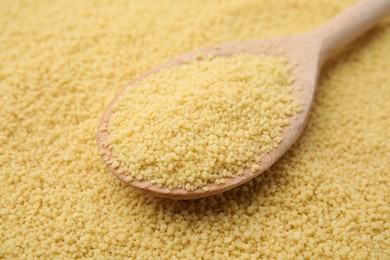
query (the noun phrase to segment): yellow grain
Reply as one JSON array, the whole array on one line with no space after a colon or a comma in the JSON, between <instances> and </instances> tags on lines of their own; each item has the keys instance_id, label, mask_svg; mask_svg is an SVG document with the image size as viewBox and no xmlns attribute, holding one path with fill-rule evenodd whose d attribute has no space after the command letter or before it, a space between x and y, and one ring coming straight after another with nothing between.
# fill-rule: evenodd
<instances>
[{"instance_id":1,"label":"yellow grain","mask_svg":"<svg viewBox=\"0 0 390 260\"><path fill-rule=\"evenodd\" d=\"M285 60L263 56L255 56L248 54L240 54L229 58L218 57L199 61L194 61L187 64L166 69L149 77L126 90L114 106L108 130L109 132L108 142L112 155L109 163L124 174L170 188L181 188L192 190L203 187L210 183L224 184L224 179L237 175L238 171L247 168L253 172L258 168L256 157L275 148L281 138L281 129L289 123L287 119L299 112L300 106L291 96L293 80L288 76L291 68Z\"/></svg>"},{"instance_id":2,"label":"yellow grain","mask_svg":"<svg viewBox=\"0 0 390 260\"><path fill-rule=\"evenodd\" d=\"M239 259L295 259L302 257L309 259L390 259L389 235L390 103L390 51L390 19L385 20L334 63L328 65L322 73L311 116L304 134L285 156L268 171L248 184L220 195L195 201L168 201L150 197L123 185L109 173L96 149L95 132L101 113L117 92L135 77L174 56L196 48L226 41L296 34L311 30L351 4L353 0L302 0L280 1L258 0L226 1L183 1L179 0L149 1L72 1L24 1L2 0L0 7L0 259L73 259L78 258L101 259Z\"/></svg>"}]
</instances>

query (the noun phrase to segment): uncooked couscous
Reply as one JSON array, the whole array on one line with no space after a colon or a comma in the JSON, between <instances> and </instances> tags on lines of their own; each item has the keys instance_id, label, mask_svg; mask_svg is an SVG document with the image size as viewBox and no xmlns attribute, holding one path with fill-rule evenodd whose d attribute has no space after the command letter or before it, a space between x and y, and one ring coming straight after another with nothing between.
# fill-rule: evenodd
<instances>
[{"instance_id":1,"label":"uncooked couscous","mask_svg":"<svg viewBox=\"0 0 390 260\"><path fill-rule=\"evenodd\" d=\"M390 19L385 19L345 53L326 66L322 72L308 125L296 144L270 169L247 184L219 195L192 201L174 201L155 198L126 186L110 174L96 149L95 132L102 112L117 92L134 78L175 56L200 47L229 41L297 34L312 30L352 4L354 0L301 0L279 1L258 0L184 1L176 0L150 1L71 1L24 1L2 0L0 6L0 253L0 259L58 258L155 259L274 259L390 259L390 196L389 192L390 146L390 51Z\"/></svg>"},{"instance_id":2,"label":"uncooked couscous","mask_svg":"<svg viewBox=\"0 0 390 260\"><path fill-rule=\"evenodd\" d=\"M224 183L226 178L242 175L245 168L253 172L257 169L258 156L271 150L282 140L282 130L299 110L301 106L291 96L293 79L289 75L291 68L285 59L246 54L239 54L232 57L210 57L193 61L166 69L152 75L125 90L112 109L112 115L107 128L109 132L106 153L102 155L112 167L125 176L127 180L146 180L160 187L177 188L192 190L199 188L206 188L209 183Z\"/></svg>"}]
</instances>

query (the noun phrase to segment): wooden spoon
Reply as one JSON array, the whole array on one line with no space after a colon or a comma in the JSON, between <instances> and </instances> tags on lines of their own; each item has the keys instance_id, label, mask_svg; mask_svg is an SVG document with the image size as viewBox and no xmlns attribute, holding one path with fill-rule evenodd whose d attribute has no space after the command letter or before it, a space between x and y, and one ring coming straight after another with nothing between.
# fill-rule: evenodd
<instances>
[{"instance_id":1,"label":"wooden spoon","mask_svg":"<svg viewBox=\"0 0 390 260\"><path fill-rule=\"evenodd\" d=\"M158 187L147 181L140 181L134 180L129 182L124 179L125 175L119 173L118 168L114 168L107 162L111 155L110 147L104 144L107 140L109 134L108 129L113 106L124 91L124 89L117 95L107 108L104 113L97 131L97 141L99 150L105 162L112 173L126 184L156 196L173 199L195 199L220 193L238 186L251 180L267 169L280 158L297 139L303 130L308 118L315 90L320 69L324 62L336 52L373 26L376 22L390 12L390 0L364 0L358 2L346 11L340 14L313 32L297 36L289 37L243 41L225 43L221 45L193 51L178 57L134 80L130 86L163 69L172 66L182 64L202 56L229 56L244 52L255 55L282 56L295 66L290 75L295 79L293 86L293 97L303 104L303 111L298 114L296 118L291 118L289 125L284 128L282 140L275 149L268 153L261 154L259 162L260 169L253 173L248 170L244 171L243 175L231 178L227 178L224 184L218 184L210 183L208 191L201 189L190 191L183 189L169 189L165 187Z\"/></svg>"}]
</instances>

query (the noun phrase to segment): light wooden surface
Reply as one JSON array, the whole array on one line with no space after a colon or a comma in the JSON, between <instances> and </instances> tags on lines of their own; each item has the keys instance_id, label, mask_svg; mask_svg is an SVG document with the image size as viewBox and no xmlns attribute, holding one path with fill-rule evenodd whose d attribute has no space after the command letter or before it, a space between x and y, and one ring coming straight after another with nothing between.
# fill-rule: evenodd
<instances>
[{"instance_id":1,"label":"light wooden surface","mask_svg":"<svg viewBox=\"0 0 390 260\"><path fill-rule=\"evenodd\" d=\"M135 181L127 182L122 174L108 164L107 159L110 155L110 148L102 145L107 139L109 134L107 130L112 113L111 109L126 88L122 89L106 109L99 125L96 138L99 150L110 171L120 180L133 187L159 197L174 199L195 199L220 193L246 183L266 170L282 156L301 134L308 119L320 69L323 63L336 52L373 26L378 20L390 12L390 0L364 0L358 2L346 11L340 14L313 32L298 36L235 42L231 42L194 51L178 57L134 80L127 88L132 87L137 82L162 69L187 62L202 55L223 56L227 57L242 52L250 53L254 55L266 55L286 58L294 67L291 75L295 80L293 87L293 97L301 102L305 108L294 118L290 118L290 124L283 129L283 139L273 151L260 155L259 164L261 168L254 173L245 170L243 175L231 178L227 178L225 184L208 184L209 190L198 189L194 191L188 191L184 189L169 189L165 187L160 188L147 181Z\"/></svg>"}]
</instances>

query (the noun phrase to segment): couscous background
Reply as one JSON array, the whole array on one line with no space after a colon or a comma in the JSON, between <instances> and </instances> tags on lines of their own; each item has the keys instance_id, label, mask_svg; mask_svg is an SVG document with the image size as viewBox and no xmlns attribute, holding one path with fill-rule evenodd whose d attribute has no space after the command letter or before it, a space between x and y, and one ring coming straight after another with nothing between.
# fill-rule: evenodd
<instances>
[{"instance_id":1,"label":"couscous background","mask_svg":"<svg viewBox=\"0 0 390 260\"><path fill-rule=\"evenodd\" d=\"M248 184L221 195L194 201L171 201L154 198L135 191L120 183L108 172L96 148L95 133L102 111L116 93L136 76L178 54L204 46L227 41L295 34L311 30L347 7L355 1L321 0L257 1L180 1L172 0L150 1L22 1L0 0L0 258L74 258L78 257L97 258L210 258L292 258L298 256L313 258L385 259L390 257L390 195L389 191L390 173L390 18L386 19L355 44L353 48L328 65L322 72L310 121L303 135L284 157L268 171Z\"/></svg>"}]
</instances>

